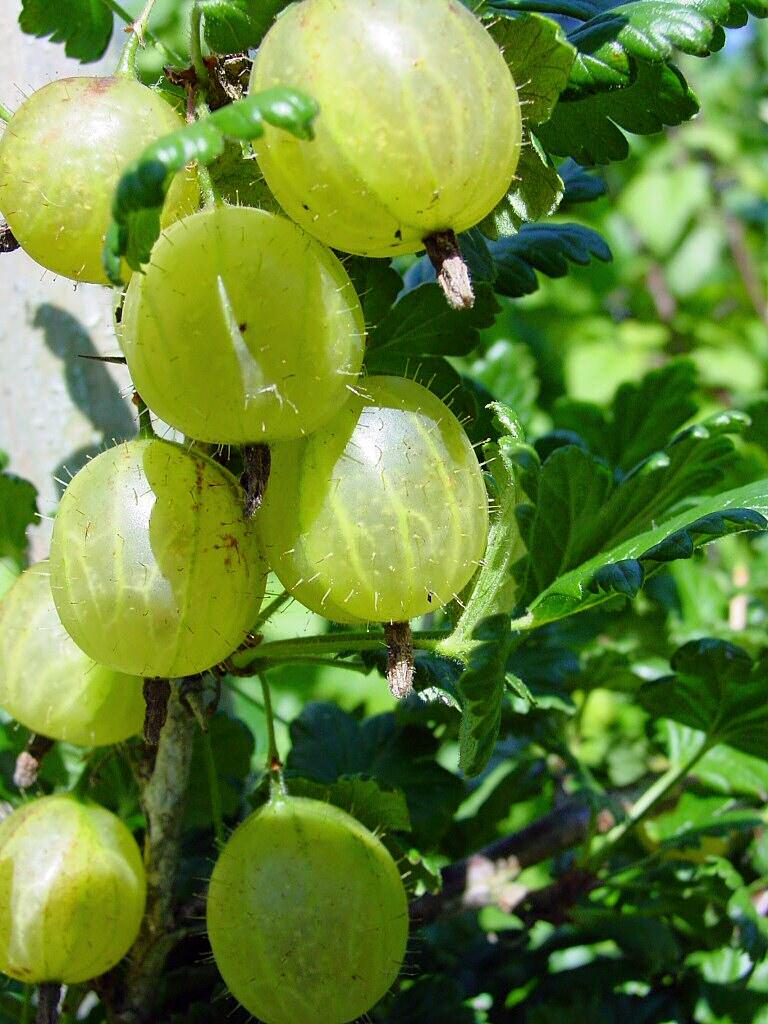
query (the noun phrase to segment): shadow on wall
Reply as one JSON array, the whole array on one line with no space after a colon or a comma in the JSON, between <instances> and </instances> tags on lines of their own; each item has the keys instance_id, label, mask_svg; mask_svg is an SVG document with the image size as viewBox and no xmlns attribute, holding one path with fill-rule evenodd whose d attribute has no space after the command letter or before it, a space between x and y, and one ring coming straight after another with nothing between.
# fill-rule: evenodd
<instances>
[{"instance_id":1,"label":"shadow on wall","mask_svg":"<svg viewBox=\"0 0 768 1024\"><path fill-rule=\"evenodd\" d=\"M36 309L33 325L43 331L45 344L52 353L62 360L65 381L71 400L101 435L98 441L78 449L67 456L53 471L59 496L63 490L62 480L66 481L88 461L115 441L125 440L136 435L136 425L128 406L121 396L120 390L102 362L80 357L98 355L89 333L79 320L63 309L45 302Z\"/></svg>"}]
</instances>

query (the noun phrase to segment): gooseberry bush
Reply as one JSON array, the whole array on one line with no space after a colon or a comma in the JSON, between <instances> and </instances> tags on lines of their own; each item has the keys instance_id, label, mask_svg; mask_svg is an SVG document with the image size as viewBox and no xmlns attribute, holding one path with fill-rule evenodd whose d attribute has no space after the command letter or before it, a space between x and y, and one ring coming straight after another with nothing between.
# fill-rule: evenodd
<instances>
[{"instance_id":1,"label":"gooseberry bush","mask_svg":"<svg viewBox=\"0 0 768 1024\"><path fill-rule=\"evenodd\" d=\"M34 485L0 467L0 1023L197 1024L256 1019L268 1024L543 1024L586 1020L657 1024L768 1023L768 659L768 306L766 299L768 170L765 149L766 0L577 0L187 0L173 4L21 0L20 30L59 43L86 67L0 109L0 260L6 274L46 271L112 291L114 348L105 358L129 381L137 427L70 475L43 550ZM122 20L128 36L112 74L89 75Z\"/></svg>"}]
</instances>

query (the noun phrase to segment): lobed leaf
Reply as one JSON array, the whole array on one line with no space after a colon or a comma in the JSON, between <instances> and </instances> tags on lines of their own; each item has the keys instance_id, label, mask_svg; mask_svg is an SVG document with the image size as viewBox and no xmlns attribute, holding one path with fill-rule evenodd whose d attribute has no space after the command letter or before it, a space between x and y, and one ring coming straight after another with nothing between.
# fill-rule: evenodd
<instances>
[{"instance_id":1,"label":"lobed leaf","mask_svg":"<svg viewBox=\"0 0 768 1024\"><path fill-rule=\"evenodd\" d=\"M463 794L463 787L459 779L436 763L437 742L428 730L414 727L400 728L391 714L378 715L361 723L334 704L314 703L306 704L301 715L291 723L291 750L286 761L286 772L289 777L301 777L332 786L342 777L357 776L374 779L382 788L401 790L405 796L415 841L425 849L435 846L450 823Z\"/></svg>"},{"instance_id":2,"label":"lobed leaf","mask_svg":"<svg viewBox=\"0 0 768 1024\"><path fill-rule=\"evenodd\" d=\"M659 132L666 126L678 125L691 118L699 111L698 101L678 69L672 65L637 61L635 78L627 87L604 92L575 96L566 95L562 98L548 122L537 127L536 133L548 152L573 159L584 165L606 164L613 160L624 160L630 149L624 131L642 136Z\"/></svg>"},{"instance_id":3,"label":"lobed leaf","mask_svg":"<svg viewBox=\"0 0 768 1024\"><path fill-rule=\"evenodd\" d=\"M617 592L609 586L617 574L608 568L619 563L632 561L640 565L643 580L663 562L690 555L698 548L720 537L739 532L763 532L768 528L768 480L764 479L749 485L706 498L661 525L619 543L609 551L603 552L555 580L531 602L526 615L520 622L527 628L533 628L594 607ZM628 566L624 566L621 573L626 578Z\"/></svg>"},{"instance_id":4,"label":"lobed leaf","mask_svg":"<svg viewBox=\"0 0 768 1024\"><path fill-rule=\"evenodd\" d=\"M0 450L0 559L9 559L20 569L24 568L27 560L28 543L27 530L34 522L37 515L37 491L32 483L6 471L7 457Z\"/></svg>"},{"instance_id":5,"label":"lobed leaf","mask_svg":"<svg viewBox=\"0 0 768 1024\"><path fill-rule=\"evenodd\" d=\"M117 186L112 209L113 219L107 233L104 252L104 265L111 282L120 284L120 265L123 257L134 271L149 260L152 247L160 232L160 215L172 177L193 161L206 165L223 155L226 139L249 141L262 136L267 123L304 139L312 139L312 126L319 109L314 101L299 91L286 88L274 88L248 97L226 106L204 118L156 141L145 150L141 157L125 170Z\"/></svg>"},{"instance_id":6,"label":"lobed leaf","mask_svg":"<svg viewBox=\"0 0 768 1024\"><path fill-rule=\"evenodd\" d=\"M593 258L606 262L612 259L611 251L601 236L593 230L576 224L558 223L523 225L516 235L490 242L489 249L497 269L495 290L502 295L513 298L533 293L538 289L536 270L554 279L567 275L569 262L586 266Z\"/></svg>"},{"instance_id":7,"label":"lobed leaf","mask_svg":"<svg viewBox=\"0 0 768 1024\"><path fill-rule=\"evenodd\" d=\"M649 683L639 691L639 700L648 712L659 717L669 718L706 734L708 745L724 743L753 756L764 758L768 755L768 665L763 657L755 662L743 648L721 640L707 638L690 642L679 649L670 660L674 674Z\"/></svg>"},{"instance_id":8,"label":"lobed leaf","mask_svg":"<svg viewBox=\"0 0 768 1024\"><path fill-rule=\"evenodd\" d=\"M49 37L52 43L64 43L66 55L83 63L94 62L101 58L106 51L112 35L114 18L112 13L101 0L67 0L66 4L59 0L22 0L19 24L24 32L37 37Z\"/></svg>"},{"instance_id":9,"label":"lobed leaf","mask_svg":"<svg viewBox=\"0 0 768 1024\"><path fill-rule=\"evenodd\" d=\"M204 14L203 30L206 42L214 53L225 54L245 51L257 47L277 16L291 0L259 0L258 4L250 0L198 0Z\"/></svg>"},{"instance_id":10,"label":"lobed leaf","mask_svg":"<svg viewBox=\"0 0 768 1024\"><path fill-rule=\"evenodd\" d=\"M561 26L555 21L536 13L522 15L514 18L502 17L489 26L490 33L503 53L517 87L524 124L535 125L547 121L551 115L560 95L567 86L576 51L567 41Z\"/></svg>"}]
</instances>

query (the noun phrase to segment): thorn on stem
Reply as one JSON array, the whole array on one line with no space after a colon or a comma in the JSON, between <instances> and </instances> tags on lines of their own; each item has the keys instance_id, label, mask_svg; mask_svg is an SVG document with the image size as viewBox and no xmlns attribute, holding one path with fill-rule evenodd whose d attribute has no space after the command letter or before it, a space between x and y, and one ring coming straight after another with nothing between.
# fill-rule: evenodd
<instances>
[{"instance_id":1,"label":"thorn on stem","mask_svg":"<svg viewBox=\"0 0 768 1024\"><path fill-rule=\"evenodd\" d=\"M159 745L161 731L166 721L168 710L168 703L171 692L171 687L168 679L148 679L144 680L143 693L146 706L144 724L144 736L145 744L151 748L155 748Z\"/></svg>"},{"instance_id":2,"label":"thorn on stem","mask_svg":"<svg viewBox=\"0 0 768 1024\"><path fill-rule=\"evenodd\" d=\"M469 269L462 256L457 238L452 229L435 233L424 240L426 251L437 274L437 281L444 293L450 307L457 310L473 308L475 297L470 278Z\"/></svg>"},{"instance_id":3,"label":"thorn on stem","mask_svg":"<svg viewBox=\"0 0 768 1024\"><path fill-rule=\"evenodd\" d=\"M16 761L13 779L15 785L21 790L29 789L36 784L41 764L45 756L54 745L54 741L46 736L35 734L30 737L26 749L19 754Z\"/></svg>"},{"instance_id":4,"label":"thorn on stem","mask_svg":"<svg viewBox=\"0 0 768 1024\"><path fill-rule=\"evenodd\" d=\"M251 518L261 506L268 482L271 468L271 454L268 445L264 444L257 444L244 447L244 465L243 484L246 496L245 509L245 518Z\"/></svg>"},{"instance_id":5,"label":"thorn on stem","mask_svg":"<svg viewBox=\"0 0 768 1024\"><path fill-rule=\"evenodd\" d=\"M414 671L415 673L412 631L408 622L386 623L384 630L388 650L387 675L390 691L395 698L402 699L408 696L413 690Z\"/></svg>"}]
</instances>

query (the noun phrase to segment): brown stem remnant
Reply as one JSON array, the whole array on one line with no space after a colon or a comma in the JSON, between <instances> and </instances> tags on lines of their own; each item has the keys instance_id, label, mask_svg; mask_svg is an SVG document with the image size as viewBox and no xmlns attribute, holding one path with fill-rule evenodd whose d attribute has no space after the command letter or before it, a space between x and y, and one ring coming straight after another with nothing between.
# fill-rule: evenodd
<instances>
[{"instance_id":1,"label":"brown stem remnant","mask_svg":"<svg viewBox=\"0 0 768 1024\"><path fill-rule=\"evenodd\" d=\"M10 253L20 248L20 244L15 237L7 223L0 221L0 253Z\"/></svg>"},{"instance_id":2,"label":"brown stem remnant","mask_svg":"<svg viewBox=\"0 0 768 1024\"><path fill-rule=\"evenodd\" d=\"M412 692L415 667L414 660L413 638L411 628L408 622L396 622L385 625L384 630L388 653L387 668L387 678L392 695L399 700L406 697Z\"/></svg>"},{"instance_id":3,"label":"brown stem remnant","mask_svg":"<svg viewBox=\"0 0 768 1024\"><path fill-rule=\"evenodd\" d=\"M146 911L139 936L129 956L130 966L126 982L124 1007L119 1019L126 1024L139 1024L152 1019L152 1002L166 959L176 940L173 905L187 790L189 780L195 725L193 718L182 699L180 682L173 682L167 706L167 716L161 731L153 772L142 793L142 803L147 823L144 852L148 886Z\"/></svg>"},{"instance_id":4,"label":"brown stem remnant","mask_svg":"<svg viewBox=\"0 0 768 1024\"><path fill-rule=\"evenodd\" d=\"M38 987L38 1001L36 1019L36 1024L58 1024L59 1018L59 1005L61 997L61 986L57 983L41 983Z\"/></svg>"},{"instance_id":5,"label":"brown stem remnant","mask_svg":"<svg viewBox=\"0 0 768 1024\"><path fill-rule=\"evenodd\" d=\"M171 685L167 679L148 678L144 680L143 693L145 702L144 739L147 746L153 748L157 748L160 742L161 732L167 717L169 699L171 695Z\"/></svg>"},{"instance_id":6,"label":"brown stem remnant","mask_svg":"<svg viewBox=\"0 0 768 1024\"><path fill-rule=\"evenodd\" d=\"M17 758L13 778L14 784L21 790L29 789L36 784L41 764L46 754L50 751L55 741L41 734L33 734L28 741L26 750L20 753Z\"/></svg>"},{"instance_id":7,"label":"brown stem remnant","mask_svg":"<svg viewBox=\"0 0 768 1024\"><path fill-rule=\"evenodd\" d=\"M451 308L458 310L473 308L475 297L470 278L469 270L462 256L456 235L451 229L435 233L424 240L426 251L437 274L437 280Z\"/></svg>"},{"instance_id":8,"label":"brown stem remnant","mask_svg":"<svg viewBox=\"0 0 768 1024\"><path fill-rule=\"evenodd\" d=\"M271 467L271 454L268 445L264 444L247 445L243 450L244 460L243 484L246 496L245 511L246 518L251 518L261 506L269 478Z\"/></svg>"}]
</instances>

